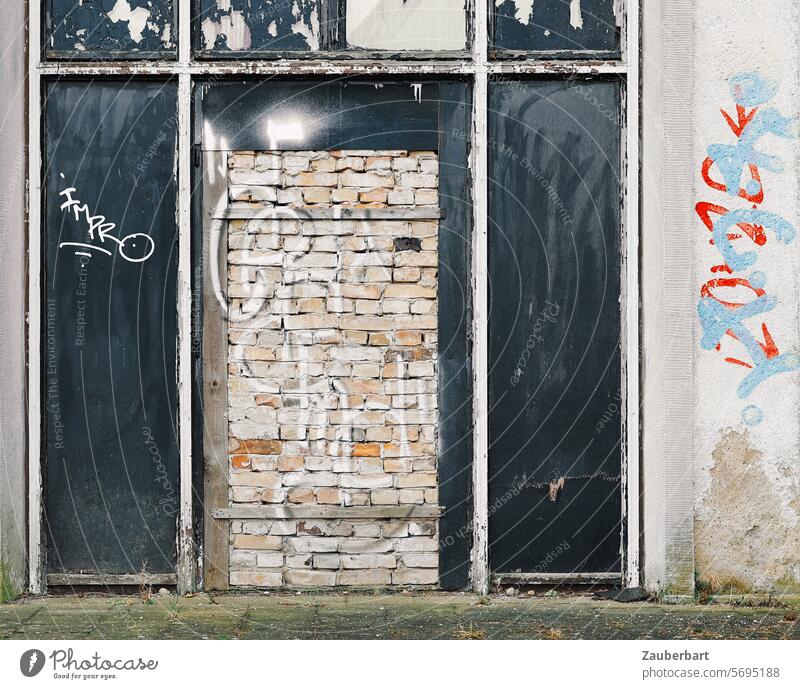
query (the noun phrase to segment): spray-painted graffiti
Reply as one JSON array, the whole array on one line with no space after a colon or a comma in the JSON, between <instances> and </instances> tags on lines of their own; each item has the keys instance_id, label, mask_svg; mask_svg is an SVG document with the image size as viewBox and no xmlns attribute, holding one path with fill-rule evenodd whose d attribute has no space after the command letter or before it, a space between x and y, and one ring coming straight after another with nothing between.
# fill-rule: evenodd
<instances>
[{"instance_id":1,"label":"spray-painted graffiti","mask_svg":"<svg viewBox=\"0 0 800 689\"><path fill-rule=\"evenodd\" d=\"M155 242L148 234L138 232L130 234L120 239L110 234L116 227L116 223L107 222L105 215L93 215L87 204L72 196L77 192L76 187L67 187L58 194L66 199L59 208L63 211L73 214L76 221L83 219L86 224L89 242L76 242L68 241L59 243L59 249L66 246L75 247L75 256L92 257L92 251L96 251L112 256L112 251L102 246L108 239L112 247L116 245L118 255L126 261L134 263L143 262L150 258L155 249ZM91 242L99 241L100 245Z\"/></svg>"},{"instance_id":2,"label":"spray-painted graffiti","mask_svg":"<svg viewBox=\"0 0 800 689\"><path fill-rule=\"evenodd\" d=\"M784 117L775 107L765 107L777 92L777 86L755 73L737 74L729 80L730 92L736 107L735 118L722 108L721 113L736 138L735 144L710 144L700 174L709 188L727 195L726 205L705 201L697 203L696 212L711 235L710 242L719 252L722 262L709 267L712 274L728 274L710 278L701 286L698 313L702 327L701 347L725 353L725 362L749 370L736 388L738 397L744 400L763 382L775 375L800 369L800 355L781 352L764 320L778 303L778 298L766 292L766 273L754 269L759 257L758 249L741 250L741 243L749 241L756 247L764 247L772 236L783 245L792 243L797 235L794 226L778 214L760 209L766 195L760 172L782 173L781 157L770 154L759 148L760 141L769 134L785 139L794 138L791 118ZM748 405L743 409L742 420L747 426L761 423L764 414L756 405ZM729 205L747 203L748 207L733 208Z\"/></svg>"}]
</instances>

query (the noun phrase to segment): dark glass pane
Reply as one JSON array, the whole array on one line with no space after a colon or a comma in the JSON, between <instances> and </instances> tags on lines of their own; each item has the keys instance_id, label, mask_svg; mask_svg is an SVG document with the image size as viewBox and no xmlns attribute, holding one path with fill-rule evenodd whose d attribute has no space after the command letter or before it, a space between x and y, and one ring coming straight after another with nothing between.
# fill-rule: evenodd
<instances>
[{"instance_id":1,"label":"dark glass pane","mask_svg":"<svg viewBox=\"0 0 800 689\"><path fill-rule=\"evenodd\" d=\"M197 46L201 51L232 52L287 51L317 51L322 47L321 31L323 27L322 2L318 0L199 0L199 42Z\"/></svg>"},{"instance_id":2,"label":"dark glass pane","mask_svg":"<svg viewBox=\"0 0 800 689\"><path fill-rule=\"evenodd\" d=\"M108 57L123 56L140 57L144 55L174 54L176 45L176 28L174 8L174 0L47 0L46 32L47 36L46 47L49 52L58 56L69 54L77 58L86 57Z\"/></svg>"},{"instance_id":3,"label":"dark glass pane","mask_svg":"<svg viewBox=\"0 0 800 689\"><path fill-rule=\"evenodd\" d=\"M618 82L519 81L490 84L489 239L490 310L489 345L489 504L501 506L489 515L490 563L496 572L619 572L621 455L620 340L620 91Z\"/></svg>"},{"instance_id":4,"label":"dark glass pane","mask_svg":"<svg viewBox=\"0 0 800 689\"><path fill-rule=\"evenodd\" d=\"M45 502L48 572L169 573L175 572L178 481L176 346L177 337L176 114L177 90L175 83L116 81L62 81L48 85L45 124L45 228L43 240L45 295L42 334L43 380L46 392L46 439Z\"/></svg>"},{"instance_id":5,"label":"dark glass pane","mask_svg":"<svg viewBox=\"0 0 800 689\"><path fill-rule=\"evenodd\" d=\"M494 0L494 34L493 47L500 50L529 51L565 51L572 53L583 51L598 51L604 53L618 53L619 34L617 0Z\"/></svg>"}]
</instances>

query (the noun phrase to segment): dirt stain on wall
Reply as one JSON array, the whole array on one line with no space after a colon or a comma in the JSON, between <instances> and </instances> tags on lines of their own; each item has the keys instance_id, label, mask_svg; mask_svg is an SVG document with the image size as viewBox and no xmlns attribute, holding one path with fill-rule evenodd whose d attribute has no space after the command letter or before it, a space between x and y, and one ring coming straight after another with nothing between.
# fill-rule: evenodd
<instances>
[{"instance_id":1,"label":"dirt stain on wall","mask_svg":"<svg viewBox=\"0 0 800 689\"><path fill-rule=\"evenodd\" d=\"M713 453L714 464L711 469L711 487L704 500L706 517L695 517L695 555L698 578L707 582L715 592L738 593L753 591L800 589L797 573L800 569L800 529L796 526L800 497L786 504L765 473L762 453L751 446L747 433L730 430L717 444ZM787 520L787 510L794 511L795 520Z\"/></svg>"}]
</instances>

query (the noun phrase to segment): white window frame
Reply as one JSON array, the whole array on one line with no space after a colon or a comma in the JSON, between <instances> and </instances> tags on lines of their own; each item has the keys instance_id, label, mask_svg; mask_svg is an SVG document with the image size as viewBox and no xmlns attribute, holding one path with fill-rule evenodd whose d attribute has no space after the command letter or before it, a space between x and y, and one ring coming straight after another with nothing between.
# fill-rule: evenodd
<instances>
[{"instance_id":1,"label":"white window frame","mask_svg":"<svg viewBox=\"0 0 800 689\"><path fill-rule=\"evenodd\" d=\"M195 61L191 49L191 0L178 0L179 48L177 61L93 63L41 62L41 0L28 2L28 260L28 365L29 587L32 593L45 592L42 528L41 304L42 88L46 76L162 76L178 79L178 211L179 233L178 296L178 386L180 470L180 501L178 566L178 592L194 591L197 579L192 523L191 382L191 101L193 80L218 76L297 75L463 76L473 79L473 220L474 449L473 453L474 509L471 587L480 594L490 591L488 552L488 364L487 181L488 159L487 134L488 82L491 75L619 75L625 87L622 141L623 179L621 316L623 411L623 458L622 465L623 581L626 586L639 586L640 461L639 202L640 176L639 141L640 0L622 0L622 59L601 61L569 60L555 62L540 59L488 61L488 20L492 0L473 0L473 62L455 59L362 61L348 59Z\"/></svg>"}]
</instances>

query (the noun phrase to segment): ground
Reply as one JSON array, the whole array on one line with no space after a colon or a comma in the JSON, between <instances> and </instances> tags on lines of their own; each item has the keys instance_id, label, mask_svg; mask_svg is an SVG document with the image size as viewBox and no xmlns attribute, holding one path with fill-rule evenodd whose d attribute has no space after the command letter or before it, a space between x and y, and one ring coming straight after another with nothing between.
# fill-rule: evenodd
<instances>
[{"instance_id":1,"label":"ground","mask_svg":"<svg viewBox=\"0 0 800 689\"><path fill-rule=\"evenodd\" d=\"M429 639L800 639L799 604L763 601L769 605L667 605L652 603L621 603L594 600L585 595L559 596L544 595L479 597L469 594L418 593L412 594L240 594L179 596L138 594L128 596L106 595L31 597L0 606L0 639Z\"/></svg>"}]
</instances>

